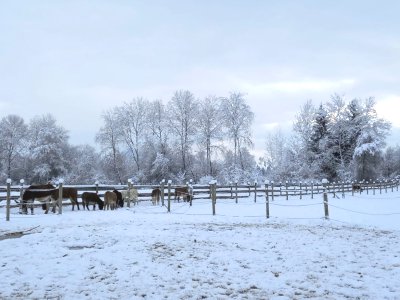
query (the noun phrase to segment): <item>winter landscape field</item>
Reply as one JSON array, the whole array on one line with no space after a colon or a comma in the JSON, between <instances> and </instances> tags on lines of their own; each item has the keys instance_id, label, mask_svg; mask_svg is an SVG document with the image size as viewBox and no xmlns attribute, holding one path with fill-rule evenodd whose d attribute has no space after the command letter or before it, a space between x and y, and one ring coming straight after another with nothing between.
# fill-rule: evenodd
<instances>
[{"instance_id":1,"label":"winter landscape field","mask_svg":"<svg viewBox=\"0 0 400 300\"><path fill-rule=\"evenodd\" d=\"M1 207L0 248L1 263L0 299L400 299L400 192L394 190L373 195L359 194L333 197L329 195L329 220L325 219L321 195L300 198L276 198L270 205L270 220L265 217L265 198L259 196L255 204L253 196L240 200L237 204L231 199L217 199L216 216L212 216L211 201L206 199L194 200L192 208L186 203L172 202L170 214L165 207L142 203L137 206L110 211L71 211L70 207L65 208L62 215L54 214L45 215L37 208L34 215L18 215L18 209L12 209L10 222L5 222L5 208Z\"/></svg>"}]
</instances>

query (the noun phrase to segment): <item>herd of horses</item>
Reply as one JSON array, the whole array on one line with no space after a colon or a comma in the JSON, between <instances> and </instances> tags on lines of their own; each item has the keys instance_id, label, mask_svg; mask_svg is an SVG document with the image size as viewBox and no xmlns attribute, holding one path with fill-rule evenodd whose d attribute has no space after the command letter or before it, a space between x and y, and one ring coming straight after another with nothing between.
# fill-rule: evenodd
<instances>
[{"instance_id":1,"label":"herd of horses","mask_svg":"<svg viewBox=\"0 0 400 300\"><path fill-rule=\"evenodd\" d=\"M138 190L132 187L128 189L119 191L115 189L112 191L106 191L102 200L98 194L94 192L83 192L81 197L83 209L89 210L89 205L93 206L93 210L95 210L97 205L99 210L114 210L119 207L123 207L125 202L129 201L135 204L138 202ZM30 185L23 193L21 201L21 213L26 214L28 213L28 207L33 215L34 211L34 206L33 204L35 200L42 203L42 207L46 214L47 214L51 205L52 209L52 212L55 213L59 198L60 190L56 187L49 183L48 184L38 185ZM78 189L71 187L64 187L62 190L62 199L70 199L72 206L72 210L74 210L76 205L78 210L80 210L78 199ZM190 202L193 198L193 189L186 187L175 187L174 199L179 201L182 196L182 201ZM162 191L158 188L152 190L151 199L153 205L158 205L160 202Z\"/></svg>"}]
</instances>

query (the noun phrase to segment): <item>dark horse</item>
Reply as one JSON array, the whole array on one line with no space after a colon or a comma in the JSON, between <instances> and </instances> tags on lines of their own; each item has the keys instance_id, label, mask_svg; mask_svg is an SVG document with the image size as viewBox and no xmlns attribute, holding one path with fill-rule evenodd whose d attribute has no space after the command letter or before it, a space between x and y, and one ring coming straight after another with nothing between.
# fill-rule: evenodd
<instances>
[{"instance_id":1,"label":"dark horse","mask_svg":"<svg viewBox=\"0 0 400 300\"><path fill-rule=\"evenodd\" d=\"M36 199L38 200L43 198L42 191L36 191L39 190L51 190L56 188L52 184L48 183L49 184L37 185L30 185L25 191L22 197L21 206L21 213L26 214L27 214L28 209L28 205L31 211L31 214L33 214L34 207L33 206L34 200ZM42 206L43 210L47 210L47 204L43 202ZM45 196L43 197L46 197L46 193L44 194Z\"/></svg>"},{"instance_id":2,"label":"dark horse","mask_svg":"<svg viewBox=\"0 0 400 300\"><path fill-rule=\"evenodd\" d=\"M190 202L193 198L193 196L190 189L187 187L176 187L175 190L175 195L174 193L175 199L174 197L175 201L177 199L179 203L180 197L181 195L184 202L185 201Z\"/></svg>"},{"instance_id":3,"label":"dark horse","mask_svg":"<svg viewBox=\"0 0 400 300\"><path fill-rule=\"evenodd\" d=\"M84 192L81 197L82 199L82 203L83 209L87 208L88 211L89 209L89 204L93 204L93 210L95 210L96 203L101 211L104 207L104 203L96 193L90 192Z\"/></svg>"},{"instance_id":4,"label":"dark horse","mask_svg":"<svg viewBox=\"0 0 400 300\"><path fill-rule=\"evenodd\" d=\"M55 208L59 197L59 189L55 188L50 184L45 185L36 185L31 188L32 186L28 187L25 191L22 197L22 209L23 213L27 213L26 203L30 203L31 212L33 215L33 204L34 200L41 201L39 202L44 202L45 208L47 214L49 204L52 203L53 207L52 211L55 212ZM65 187L62 191L62 198L69 198L72 204L72 209L73 211L76 204L79 211L79 204L77 200L77 189Z\"/></svg>"}]
</instances>

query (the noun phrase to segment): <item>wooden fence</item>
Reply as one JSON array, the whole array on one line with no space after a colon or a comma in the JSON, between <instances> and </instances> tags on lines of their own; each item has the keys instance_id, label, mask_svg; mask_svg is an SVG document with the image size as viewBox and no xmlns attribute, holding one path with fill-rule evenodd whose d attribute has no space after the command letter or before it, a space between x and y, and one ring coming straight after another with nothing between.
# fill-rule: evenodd
<instances>
[{"instance_id":1,"label":"wooden fence","mask_svg":"<svg viewBox=\"0 0 400 300\"><path fill-rule=\"evenodd\" d=\"M287 200L290 197L297 197L301 198L306 195L311 195L311 199L315 194L321 194L326 188L326 192L334 195L334 196L346 193L359 193L363 192L375 194L384 191L398 189L399 185L399 181L379 181L381 182L365 183L366 182L356 183L360 186L360 190L354 190L353 187L354 182L340 183L329 183L325 185L321 183L282 183L248 184L216 185L216 198L223 199L234 199L247 198L253 194L255 203L258 197L267 197L272 201L277 197L285 197ZM101 198L105 192L113 189L122 190L126 190L129 185L107 185L95 184L93 185L64 185L64 187L72 187L78 189L78 198L80 198L82 193L86 191L97 192ZM131 185L138 190L138 202L151 201L151 191L156 188L161 188L164 192L164 197L168 198L168 185ZM194 202L197 199L211 199L212 191L212 185L200 185L194 184L193 189ZM29 186L25 185L10 186L10 200L18 203L24 191ZM7 186L0 186L0 202L6 200ZM170 196L173 200L173 194L176 187L181 187L185 185L170 185Z\"/></svg>"}]
</instances>

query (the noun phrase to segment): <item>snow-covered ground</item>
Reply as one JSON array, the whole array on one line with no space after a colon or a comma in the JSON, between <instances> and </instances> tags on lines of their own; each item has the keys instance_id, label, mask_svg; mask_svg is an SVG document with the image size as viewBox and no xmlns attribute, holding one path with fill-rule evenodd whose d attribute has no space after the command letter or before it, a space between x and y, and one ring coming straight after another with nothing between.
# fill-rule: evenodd
<instances>
[{"instance_id":1,"label":"snow-covered ground","mask_svg":"<svg viewBox=\"0 0 400 300\"><path fill-rule=\"evenodd\" d=\"M217 200L216 215L212 216L211 200L194 200L192 207L185 203L171 203L171 214L163 207L146 204L114 211L71 211L70 207L65 208L62 215L53 214L45 215L37 208L34 215L17 215L17 208L12 211L10 222L6 222L4 207L0 208L1 219L0 236L0 299L306 299L400 299L400 192L381 193L374 196L365 194L335 198L329 194L329 220L325 220L322 196L295 198L276 198L270 205L270 219L265 218L265 198L260 196L255 204L253 194L247 199L240 199L237 205L234 200Z\"/></svg>"}]
</instances>

